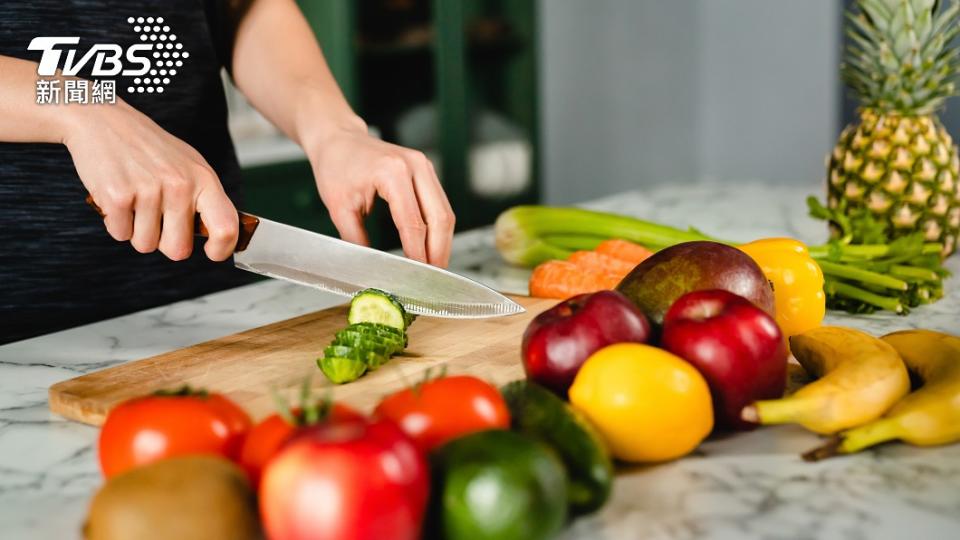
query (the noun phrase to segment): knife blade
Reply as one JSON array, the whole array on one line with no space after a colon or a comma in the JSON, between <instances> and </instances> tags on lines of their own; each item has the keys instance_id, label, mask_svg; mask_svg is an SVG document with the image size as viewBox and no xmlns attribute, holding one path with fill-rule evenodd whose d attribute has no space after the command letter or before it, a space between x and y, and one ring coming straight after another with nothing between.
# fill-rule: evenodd
<instances>
[{"instance_id":1,"label":"knife blade","mask_svg":"<svg viewBox=\"0 0 960 540\"><path fill-rule=\"evenodd\" d=\"M460 275L420 262L266 219L260 217L245 249L234 253L234 261L237 268L349 297L366 288L378 288L395 295L408 311L416 314L452 318L482 318L509 315L523 312L524 308L493 289Z\"/></svg>"},{"instance_id":2,"label":"knife blade","mask_svg":"<svg viewBox=\"0 0 960 540\"><path fill-rule=\"evenodd\" d=\"M349 297L366 288L378 288L393 294L410 313L449 318L484 318L510 315L525 312L523 307L496 291L464 276L420 262L245 213L239 211L240 229L237 247L233 256L235 266L240 269ZM206 228L197 215L195 230L197 236L207 236ZM89 195L86 202L103 216L102 212Z\"/></svg>"}]
</instances>

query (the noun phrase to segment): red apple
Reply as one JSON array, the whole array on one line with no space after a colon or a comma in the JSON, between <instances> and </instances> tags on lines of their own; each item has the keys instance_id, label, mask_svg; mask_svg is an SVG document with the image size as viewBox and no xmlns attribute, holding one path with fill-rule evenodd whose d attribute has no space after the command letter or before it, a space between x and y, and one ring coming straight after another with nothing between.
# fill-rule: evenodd
<instances>
[{"instance_id":1,"label":"red apple","mask_svg":"<svg viewBox=\"0 0 960 540\"><path fill-rule=\"evenodd\" d=\"M755 426L740 419L740 413L743 407L756 400L780 398L785 390L788 352L781 331L773 318L748 300L725 290L714 289L690 292L678 298L665 315L661 344L663 348L685 359L697 368L708 382L714 402L715 426L728 429L750 429Z\"/></svg>"},{"instance_id":2,"label":"red apple","mask_svg":"<svg viewBox=\"0 0 960 540\"><path fill-rule=\"evenodd\" d=\"M421 538L421 524L427 508L429 487L429 465L412 440L391 421L354 419L314 425L298 431L267 464L259 489L260 510L266 536L272 540L304 539L327 540L416 540Z\"/></svg>"},{"instance_id":3,"label":"red apple","mask_svg":"<svg viewBox=\"0 0 960 540\"><path fill-rule=\"evenodd\" d=\"M615 291L603 291L595 293L578 295L562 302L537 316L526 329L522 344L522 354L527 377L566 398L568 389L584 361L596 351L610 344L622 342L646 342L650 336L650 324L641 311L623 295Z\"/></svg>"}]
</instances>

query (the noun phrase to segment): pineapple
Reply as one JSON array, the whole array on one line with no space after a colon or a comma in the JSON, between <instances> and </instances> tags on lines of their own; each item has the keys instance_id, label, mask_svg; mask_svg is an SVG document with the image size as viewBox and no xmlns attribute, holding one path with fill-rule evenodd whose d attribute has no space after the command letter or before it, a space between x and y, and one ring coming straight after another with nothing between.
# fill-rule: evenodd
<instances>
[{"instance_id":1,"label":"pineapple","mask_svg":"<svg viewBox=\"0 0 960 540\"><path fill-rule=\"evenodd\" d=\"M960 227L960 159L957 148L936 115L947 99L957 93L955 77L960 70L960 51L952 43L960 31L960 5L954 0L856 0L857 11L848 13L847 34L851 39L842 68L842 77L860 101L859 122L845 128L828 160L828 206L833 209L842 208L849 213L866 210L886 226L890 239L921 230L926 241L941 243L944 257L954 252Z\"/></svg>"}]
</instances>

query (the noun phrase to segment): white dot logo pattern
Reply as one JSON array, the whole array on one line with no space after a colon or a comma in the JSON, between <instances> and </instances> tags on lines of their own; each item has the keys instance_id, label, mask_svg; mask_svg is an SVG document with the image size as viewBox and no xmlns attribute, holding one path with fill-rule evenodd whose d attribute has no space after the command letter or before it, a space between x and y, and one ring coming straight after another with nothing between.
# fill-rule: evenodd
<instances>
[{"instance_id":1,"label":"white dot logo pattern","mask_svg":"<svg viewBox=\"0 0 960 540\"><path fill-rule=\"evenodd\" d=\"M189 53L183 50L183 44L179 42L176 34L171 33L171 27L165 21L163 17L128 17L126 21L138 35L140 43L153 48L152 56L153 60L148 73L149 77L137 77L133 79L133 85L126 87L128 93L163 93L171 82L171 78L177 74L177 69L171 69L175 66L179 68L184 65L184 60L189 58Z\"/></svg>"}]
</instances>

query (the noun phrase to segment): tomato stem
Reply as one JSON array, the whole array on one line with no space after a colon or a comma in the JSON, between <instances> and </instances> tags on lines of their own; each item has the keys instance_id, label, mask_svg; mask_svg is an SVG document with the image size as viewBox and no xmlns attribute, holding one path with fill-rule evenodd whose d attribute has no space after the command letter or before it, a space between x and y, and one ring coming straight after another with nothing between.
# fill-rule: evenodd
<instances>
[{"instance_id":1,"label":"tomato stem","mask_svg":"<svg viewBox=\"0 0 960 540\"><path fill-rule=\"evenodd\" d=\"M299 426L299 421L293 413L288 402L279 392L276 388L272 388L271 393L278 415L291 426Z\"/></svg>"},{"instance_id":2,"label":"tomato stem","mask_svg":"<svg viewBox=\"0 0 960 540\"><path fill-rule=\"evenodd\" d=\"M332 391L328 391L323 397L315 401L312 398L312 376L308 375L300 385L299 400L299 412L295 412L286 398L275 387L271 392L278 415L293 427L302 427L312 425L326 420L333 410L333 400Z\"/></svg>"},{"instance_id":3,"label":"tomato stem","mask_svg":"<svg viewBox=\"0 0 960 540\"><path fill-rule=\"evenodd\" d=\"M434 376L434 368L437 366L431 366L427 368L422 379L411 387L411 392L418 396L422 386L432 381L444 378L447 374L448 366L445 362L439 366L437 374Z\"/></svg>"},{"instance_id":4,"label":"tomato stem","mask_svg":"<svg viewBox=\"0 0 960 540\"><path fill-rule=\"evenodd\" d=\"M206 398L209 394L206 389L194 389L187 384L186 384L176 389L161 389L154 392L153 395L160 397L193 397Z\"/></svg>"}]
</instances>

